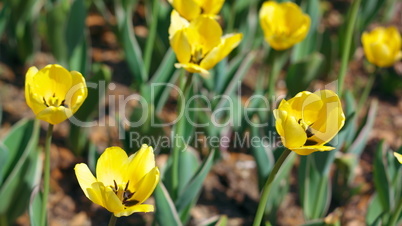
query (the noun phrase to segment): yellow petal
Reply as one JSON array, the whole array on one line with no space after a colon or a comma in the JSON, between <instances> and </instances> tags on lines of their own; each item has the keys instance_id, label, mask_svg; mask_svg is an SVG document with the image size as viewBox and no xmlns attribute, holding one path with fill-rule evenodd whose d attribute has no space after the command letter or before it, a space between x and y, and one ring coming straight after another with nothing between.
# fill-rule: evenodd
<instances>
[{"instance_id":1,"label":"yellow petal","mask_svg":"<svg viewBox=\"0 0 402 226\"><path fill-rule=\"evenodd\" d=\"M132 198L129 200L135 200L139 202L137 203L142 203L150 197L158 183L160 178L160 173L157 167L154 167L150 172L143 177L141 181L140 181L135 185L136 189L134 194Z\"/></svg>"},{"instance_id":2,"label":"yellow petal","mask_svg":"<svg viewBox=\"0 0 402 226\"><path fill-rule=\"evenodd\" d=\"M201 11L201 9L199 5L193 0L172 0L171 3L175 10L177 10L181 16L185 18L190 21L196 18L200 15Z\"/></svg>"},{"instance_id":3,"label":"yellow petal","mask_svg":"<svg viewBox=\"0 0 402 226\"><path fill-rule=\"evenodd\" d=\"M174 34L170 40L170 44L173 50L174 51L179 62L183 64L190 62L191 56L191 46L188 39L186 30L185 29L181 29L174 33Z\"/></svg>"},{"instance_id":4,"label":"yellow petal","mask_svg":"<svg viewBox=\"0 0 402 226\"><path fill-rule=\"evenodd\" d=\"M111 187L106 186L103 191L102 194L103 201L105 206L104 207L110 212L117 213L123 211L125 207L123 206L122 202L114 192Z\"/></svg>"},{"instance_id":5,"label":"yellow petal","mask_svg":"<svg viewBox=\"0 0 402 226\"><path fill-rule=\"evenodd\" d=\"M81 73L80 73L76 71L71 71L72 83L72 87L71 87L66 95L65 103L71 110L73 114L78 110L83 103L87 97L88 92L87 89L85 80Z\"/></svg>"},{"instance_id":6,"label":"yellow petal","mask_svg":"<svg viewBox=\"0 0 402 226\"><path fill-rule=\"evenodd\" d=\"M191 21L187 35L190 42L192 46L197 46L202 47L202 53L205 54L209 52L212 48L216 46L220 43L222 34L222 30L218 22L214 19L207 16L198 16L195 20ZM194 48L193 51L197 51Z\"/></svg>"},{"instance_id":7,"label":"yellow petal","mask_svg":"<svg viewBox=\"0 0 402 226\"><path fill-rule=\"evenodd\" d=\"M308 32L310 25L310 17L306 14L304 14L298 5L292 2L285 2L281 4L281 7L284 13L284 21L286 28L286 29L289 33L289 38L292 38L294 43L300 42L300 41L304 39Z\"/></svg>"},{"instance_id":8,"label":"yellow petal","mask_svg":"<svg viewBox=\"0 0 402 226\"><path fill-rule=\"evenodd\" d=\"M171 22L169 28L169 39L171 39L176 32L183 29L188 27L189 26L189 22L185 19L179 15L179 13L175 10L173 10L171 14Z\"/></svg>"},{"instance_id":9,"label":"yellow petal","mask_svg":"<svg viewBox=\"0 0 402 226\"><path fill-rule=\"evenodd\" d=\"M61 66L56 64L51 64L53 65L48 65L40 70L33 78L33 84L31 92L36 93L46 99L48 99L53 96L54 96L64 101L66 94L71 87L72 82L71 73Z\"/></svg>"},{"instance_id":10,"label":"yellow petal","mask_svg":"<svg viewBox=\"0 0 402 226\"><path fill-rule=\"evenodd\" d=\"M281 139L285 147L290 148L288 149L296 148L300 147L304 145L307 139L307 136L305 131L304 130L298 123L294 117L289 115L288 112L280 110L276 110L274 114L275 114L276 122L276 127L281 129L277 129L278 133L281 135Z\"/></svg>"},{"instance_id":11,"label":"yellow petal","mask_svg":"<svg viewBox=\"0 0 402 226\"><path fill-rule=\"evenodd\" d=\"M399 60L401 59L401 55L402 39L401 35L398 30L395 26L391 26L386 29L387 36L389 41L386 43L388 43L390 47L388 47L392 50L392 54L394 57L394 62Z\"/></svg>"},{"instance_id":12,"label":"yellow petal","mask_svg":"<svg viewBox=\"0 0 402 226\"><path fill-rule=\"evenodd\" d=\"M102 182L106 186L114 186L114 181L119 185L125 183L124 179L124 175L127 171L127 163L128 157L125 151L119 147L108 147L100 157L97 162L96 171L96 176L99 182Z\"/></svg>"},{"instance_id":13,"label":"yellow petal","mask_svg":"<svg viewBox=\"0 0 402 226\"><path fill-rule=\"evenodd\" d=\"M204 14L207 14L214 15L218 14L222 7L225 1L223 0L195 0L199 6L201 6L203 15Z\"/></svg>"},{"instance_id":14,"label":"yellow petal","mask_svg":"<svg viewBox=\"0 0 402 226\"><path fill-rule=\"evenodd\" d=\"M368 61L371 63L375 64L374 56L371 48L370 47L370 46L372 42L372 37L368 32L364 32L361 37L361 39L364 49L365 55Z\"/></svg>"},{"instance_id":15,"label":"yellow petal","mask_svg":"<svg viewBox=\"0 0 402 226\"><path fill-rule=\"evenodd\" d=\"M232 34L226 35L221 38L221 43L210 51L201 62L200 66L205 69L208 70L212 68L219 62L227 56L232 50L238 46L242 38L242 34L238 33L239 34Z\"/></svg>"},{"instance_id":16,"label":"yellow petal","mask_svg":"<svg viewBox=\"0 0 402 226\"><path fill-rule=\"evenodd\" d=\"M47 107L43 110L42 111L37 113L36 117L41 120L42 120L54 125L62 122L71 116L72 114L71 110L62 106L56 107L52 106L48 106L50 107Z\"/></svg>"},{"instance_id":17,"label":"yellow petal","mask_svg":"<svg viewBox=\"0 0 402 226\"><path fill-rule=\"evenodd\" d=\"M369 62L376 65L380 67L387 67L392 66L395 62L399 60L401 56L401 37L396 27L391 26L387 28L381 27L376 28L370 32L363 32L361 39L366 57Z\"/></svg>"},{"instance_id":18,"label":"yellow petal","mask_svg":"<svg viewBox=\"0 0 402 226\"><path fill-rule=\"evenodd\" d=\"M401 163L402 165L402 155L396 152L394 152L394 156L396 157L400 164Z\"/></svg>"},{"instance_id":19,"label":"yellow petal","mask_svg":"<svg viewBox=\"0 0 402 226\"><path fill-rule=\"evenodd\" d=\"M103 197L104 189L105 191L105 186L100 182L96 182L92 184L91 187L86 189L86 191L88 195L87 197L93 202L105 208L106 208L105 202Z\"/></svg>"},{"instance_id":20,"label":"yellow petal","mask_svg":"<svg viewBox=\"0 0 402 226\"><path fill-rule=\"evenodd\" d=\"M295 44L301 42L307 35L311 24L310 17L302 12L300 8L294 3L290 2L285 2L279 4L273 1L267 1L262 5L260 12L260 23L264 33L265 40L269 43L271 47L277 50L283 50L289 48Z\"/></svg>"},{"instance_id":21,"label":"yellow petal","mask_svg":"<svg viewBox=\"0 0 402 226\"><path fill-rule=\"evenodd\" d=\"M319 144L323 144L329 142L339 131L343 126L345 122L345 117L342 108L341 103L337 94L330 90L321 90L321 91L314 92L322 99L323 105L320 111L316 121L314 123L310 128L314 136L308 138L315 141Z\"/></svg>"},{"instance_id":22,"label":"yellow petal","mask_svg":"<svg viewBox=\"0 0 402 226\"><path fill-rule=\"evenodd\" d=\"M183 68L189 72L192 73L198 73L204 77L205 78L209 78L209 71L203 68L198 65L191 63L182 64L176 63L175 66L177 68Z\"/></svg>"},{"instance_id":23,"label":"yellow petal","mask_svg":"<svg viewBox=\"0 0 402 226\"><path fill-rule=\"evenodd\" d=\"M309 125L313 124L316 121L321 108L322 108L323 103L320 97L317 95L307 91L302 91L304 92L299 92L295 97L291 98L288 102L291 107L292 111L293 110L292 114L298 119L302 119L305 124Z\"/></svg>"},{"instance_id":24,"label":"yellow petal","mask_svg":"<svg viewBox=\"0 0 402 226\"><path fill-rule=\"evenodd\" d=\"M25 83L25 97L27 104L31 109L32 107L32 106L30 94L30 86L32 85L33 77L37 74L38 70L35 66L29 68L26 74Z\"/></svg>"},{"instance_id":25,"label":"yellow petal","mask_svg":"<svg viewBox=\"0 0 402 226\"><path fill-rule=\"evenodd\" d=\"M290 149L300 155L308 155L314 152L319 151L329 151L334 149L334 147L318 145L314 146L305 146L298 148L292 148Z\"/></svg>"},{"instance_id":26,"label":"yellow petal","mask_svg":"<svg viewBox=\"0 0 402 226\"><path fill-rule=\"evenodd\" d=\"M125 181L130 181L129 185L131 189L129 190L133 191L133 187L131 186L134 186L148 173L155 167L155 158L153 150L153 148L144 144L139 151L129 157L128 162L128 167L127 172L129 172L129 174L125 174L124 182Z\"/></svg>"},{"instance_id":27,"label":"yellow petal","mask_svg":"<svg viewBox=\"0 0 402 226\"><path fill-rule=\"evenodd\" d=\"M87 190L88 188L92 188L92 184L98 181L96 179L86 164L82 163L79 164L76 164L74 169L78 181L81 188L84 192L87 197L89 198Z\"/></svg>"},{"instance_id":28,"label":"yellow petal","mask_svg":"<svg viewBox=\"0 0 402 226\"><path fill-rule=\"evenodd\" d=\"M113 215L117 216L115 217L128 216L134 213L139 212L154 212L154 206L152 205L146 204L142 204L140 205L135 205L127 208L120 212L118 212Z\"/></svg>"}]
</instances>

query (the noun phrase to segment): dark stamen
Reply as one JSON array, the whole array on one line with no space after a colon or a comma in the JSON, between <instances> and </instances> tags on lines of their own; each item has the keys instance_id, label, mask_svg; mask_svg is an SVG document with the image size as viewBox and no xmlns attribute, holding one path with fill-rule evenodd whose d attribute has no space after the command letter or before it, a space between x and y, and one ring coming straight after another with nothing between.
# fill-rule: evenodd
<instances>
[{"instance_id":1,"label":"dark stamen","mask_svg":"<svg viewBox=\"0 0 402 226\"><path fill-rule=\"evenodd\" d=\"M123 204L126 206L131 206L135 205L139 203L139 201L135 200L130 200L128 201L123 201Z\"/></svg>"},{"instance_id":2,"label":"dark stamen","mask_svg":"<svg viewBox=\"0 0 402 226\"><path fill-rule=\"evenodd\" d=\"M311 128L312 127L308 127L306 131L307 137L309 138L315 135L312 131Z\"/></svg>"},{"instance_id":3,"label":"dark stamen","mask_svg":"<svg viewBox=\"0 0 402 226\"><path fill-rule=\"evenodd\" d=\"M115 188L116 189L114 189L116 193L118 191L118 187L116 182L117 181L113 180Z\"/></svg>"},{"instance_id":4,"label":"dark stamen","mask_svg":"<svg viewBox=\"0 0 402 226\"><path fill-rule=\"evenodd\" d=\"M123 194L123 202L126 201L131 198L131 197L135 194L129 191L125 191Z\"/></svg>"},{"instance_id":5,"label":"dark stamen","mask_svg":"<svg viewBox=\"0 0 402 226\"><path fill-rule=\"evenodd\" d=\"M50 107L49 106L46 101L44 97L43 96L43 100L46 107Z\"/></svg>"},{"instance_id":6,"label":"dark stamen","mask_svg":"<svg viewBox=\"0 0 402 226\"><path fill-rule=\"evenodd\" d=\"M124 190L125 191L127 191L129 185L129 181L128 181Z\"/></svg>"},{"instance_id":7,"label":"dark stamen","mask_svg":"<svg viewBox=\"0 0 402 226\"><path fill-rule=\"evenodd\" d=\"M305 146L310 146L318 144L318 142L313 140L307 140L304 145Z\"/></svg>"}]
</instances>

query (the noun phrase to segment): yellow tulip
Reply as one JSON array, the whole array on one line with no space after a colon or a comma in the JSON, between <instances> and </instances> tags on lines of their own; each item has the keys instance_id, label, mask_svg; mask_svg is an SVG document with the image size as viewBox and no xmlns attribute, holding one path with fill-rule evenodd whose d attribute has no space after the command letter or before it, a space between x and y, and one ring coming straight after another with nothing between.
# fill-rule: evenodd
<instances>
[{"instance_id":1,"label":"yellow tulip","mask_svg":"<svg viewBox=\"0 0 402 226\"><path fill-rule=\"evenodd\" d=\"M274 1L266 1L262 6L259 13L260 23L264 33L265 39L270 45L270 46L276 50L283 50L287 49L300 42L305 38L308 33L310 26L311 21L308 15L303 13L296 3L290 2L277 3Z\"/></svg>"},{"instance_id":2,"label":"yellow tulip","mask_svg":"<svg viewBox=\"0 0 402 226\"><path fill-rule=\"evenodd\" d=\"M401 36L396 27L392 26L387 28L381 27L376 28L370 32L363 32L361 39L363 45L364 51L368 61L373 64L380 67L388 67L393 65L394 63L402 58L401 43Z\"/></svg>"},{"instance_id":3,"label":"yellow tulip","mask_svg":"<svg viewBox=\"0 0 402 226\"><path fill-rule=\"evenodd\" d=\"M190 21L196 18L201 14L210 16L215 17L216 14L218 14L224 3L224 0L169 0L170 3L177 12L184 18L189 21Z\"/></svg>"},{"instance_id":4,"label":"yellow tulip","mask_svg":"<svg viewBox=\"0 0 402 226\"><path fill-rule=\"evenodd\" d=\"M138 152L128 157L125 151L118 147L113 147L107 148L97 161L96 172L96 179L85 163L76 164L75 171L79 184L87 198L111 212L117 217L128 216L136 212L150 212L154 211L154 206L142 203L148 199L153 192L158 183L160 178L160 174L158 169L155 165L155 159L152 146L143 145Z\"/></svg>"},{"instance_id":5,"label":"yellow tulip","mask_svg":"<svg viewBox=\"0 0 402 226\"><path fill-rule=\"evenodd\" d=\"M209 75L208 70L212 68L220 61L226 57L240 42L242 38L242 34L239 33L222 36L222 30L218 22L216 22L213 18L206 16L200 16L190 22L189 22L178 14L177 11L173 10L171 16L171 24L169 28L169 34L170 44L175 53L179 63L175 64L176 68L183 68L192 73L199 73L205 76Z\"/></svg>"},{"instance_id":6,"label":"yellow tulip","mask_svg":"<svg viewBox=\"0 0 402 226\"><path fill-rule=\"evenodd\" d=\"M333 147L323 146L327 143L336 135L343 126L345 121L345 118L339 98L333 91L327 90L324 90L313 93L305 91L299 93L288 101L282 100L278 108L274 110L274 116L276 120L276 129L281 138L282 142L284 146L300 155L308 155L316 151L328 151L334 149Z\"/></svg>"},{"instance_id":7,"label":"yellow tulip","mask_svg":"<svg viewBox=\"0 0 402 226\"><path fill-rule=\"evenodd\" d=\"M30 67L26 74L25 89L25 96L27 104L34 112L37 118L45 121L51 124L57 124L67 119L77 111L87 97L87 89L84 77L79 72L75 71L70 72L61 66L56 64L48 65L40 70L35 67Z\"/></svg>"},{"instance_id":8,"label":"yellow tulip","mask_svg":"<svg viewBox=\"0 0 402 226\"><path fill-rule=\"evenodd\" d=\"M400 154L396 152L394 152L394 156L397 158L398 162L402 164L402 154Z\"/></svg>"}]
</instances>

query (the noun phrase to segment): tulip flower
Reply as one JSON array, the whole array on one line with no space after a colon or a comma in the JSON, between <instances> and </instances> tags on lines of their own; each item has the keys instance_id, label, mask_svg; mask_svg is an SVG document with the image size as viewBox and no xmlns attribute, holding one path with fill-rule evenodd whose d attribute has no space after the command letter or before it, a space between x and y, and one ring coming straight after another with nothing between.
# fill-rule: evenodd
<instances>
[{"instance_id":1,"label":"tulip flower","mask_svg":"<svg viewBox=\"0 0 402 226\"><path fill-rule=\"evenodd\" d=\"M278 133L281 137L282 142L284 146L300 155L308 155L316 151L328 151L334 149L333 147L323 146L327 143L336 135L343 126L345 121L345 118L339 98L333 91L327 90L323 90L313 93L305 91L299 93L288 101L282 100L278 108L274 110L274 116L276 120L276 128Z\"/></svg>"},{"instance_id":2,"label":"tulip flower","mask_svg":"<svg viewBox=\"0 0 402 226\"><path fill-rule=\"evenodd\" d=\"M218 22L216 22L213 18L206 16L200 16L190 22L180 16L174 9L171 15L171 24L169 28L169 34L170 44L175 53L179 63L174 65L177 68L183 68L192 73L199 73L204 76L210 75L209 74L208 70L212 68L220 61L226 57L240 42L242 38L242 34L239 33L222 36L222 30Z\"/></svg>"},{"instance_id":3,"label":"tulip flower","mask_svg":"<svg viewBox=\"0 0 402 226\"><path fill-rule=\"evenodd\" d=\"M87 97L87 89L85 80L81 73L74 71L70 72L61 66L56 64L48 65L40 70L35 67L30 67L26 74L25 89L25 96L27 104L33 111L37 118L45 121L53 125L61 122L67 119L77 111Z\"/></svg>"},{"instance_id":4,"label":"tulip flower","mask_svg":"<svg viewBox=\"0 0 402 226\"><path fill-rule=\"evenodd\" d=\"M398 162L402 164L402 154L400 154L396 152L394 152L394 156L397 158Z\"/></svg>"},{"instance_id":5,"label":"tulip flower","mask_svg":"<svg viewBox=\"0 0 402 226\"><path fill-rule=\"evenodd\" d=\"M376 28L370 32L363 32L361 39L366 57L369 62L379 67L389 67L402 58L401 43L401 36L396 27L392 26L387 28L381 27Z\"/></svg>"},{"instance_id":6,"label":"tulip flower","mask_svg":"<svg viewBox=\"0 0 402 226\"><path fill-rule=\"evenodd\" d=\"M87 166L88 165L82 163L75 166L75 171L79 184L87 198L111 212L117 217L128 216L136 212L150 212L154 211L154 206L142 203L148 199L153 192L158 183L160 178L160 174L158 169L155 165L155 159L152 146L143 145L138 152L128 157L125 151L118 147L108 147L98 160L96 168L96 179Z\"/></svg>"},{"instance_id":7,"label":"tulip flower","mask_svg":"<svg viewBox=\"0 0 402 226\"><path fill-rule=\"evenodd\" d=\"M169 0L170 3L177 12L184 18L189 21L190 21L196 18L201 14L210 16L215 17L216 14L218 14L224 3L224 0Z\"/></svg>"},{"instance_id":8,"label":"tulip flower","mask_svg":"<svg viewBox=\"0 0 402 226\"><path fill-rule=\"evenodd\" d=\"M300 42L305 38L308 33L310 26L311 21L308 15L303 13L300 8L296 4L292 2L288 2L278 3L274 1L266 1L262 6L259 13L260 23L264 33L265 39L273 49L278 50L283 50L287 49Z\"/></svg>"}]
</instances>

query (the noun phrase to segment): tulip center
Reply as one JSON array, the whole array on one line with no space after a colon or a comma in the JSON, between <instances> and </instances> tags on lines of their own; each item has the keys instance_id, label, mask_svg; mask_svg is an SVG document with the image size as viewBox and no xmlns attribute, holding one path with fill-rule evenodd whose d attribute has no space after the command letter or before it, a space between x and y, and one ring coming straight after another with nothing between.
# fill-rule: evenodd
<instances>
[{"instance_id":1,"label":"tulip center","mask_svg":"<svg viewBox=\"0 0 402 226\"><path fill-rule=\"evenodd\" d=\"M304 145L310 146L308 145L314 145L318 143L315 140L309 139L315 135L311 128L311 127L313 124L313 123L309 125L306 123L301 119L299 119L298 122L305 131L307 136L307 139Z\"/></svg>"},{"instance_id":2,"label":"tulip center","mask_svg":"<svg viewBox=\"0 0 402 226\"><path fill-rule=\"evenodd\" d=\"M114 180L113 179L114 184L114 188L113 186L112 188L114 192L122 202L123 205L127 207L129 207L137 204L140 201L134 200L129 200L135 193L136 192L131 192L128 188L129 184L129 180L125 185L126 186L121 185L117 185L116 181Z\"/></svg>"},{"instance_id":3,"label":"tulip center","mask_svg":"<svg viewBox=\"0 0 402 226\"><path fill-rule=\"evenodd\" d=\"M47 98L43 97L43 101L46 107L48 107L52 106L57 107L61 106L68 107L65 103L65 100L64 99L62 100L57 97L56 96L54 92L53 95L51 97Z\"/></svg>"},{"instance_id":4,"label":"tulip center","mask_svg":"<svg viewBox=\"0 0 402 226\"><path fill-rule=\"evenodd\" d=\"M189 62L199 65L203 58L203 54L202 47L196 47L195 50L191 56L191 61Z\"/></svg>"}]
</instances>

